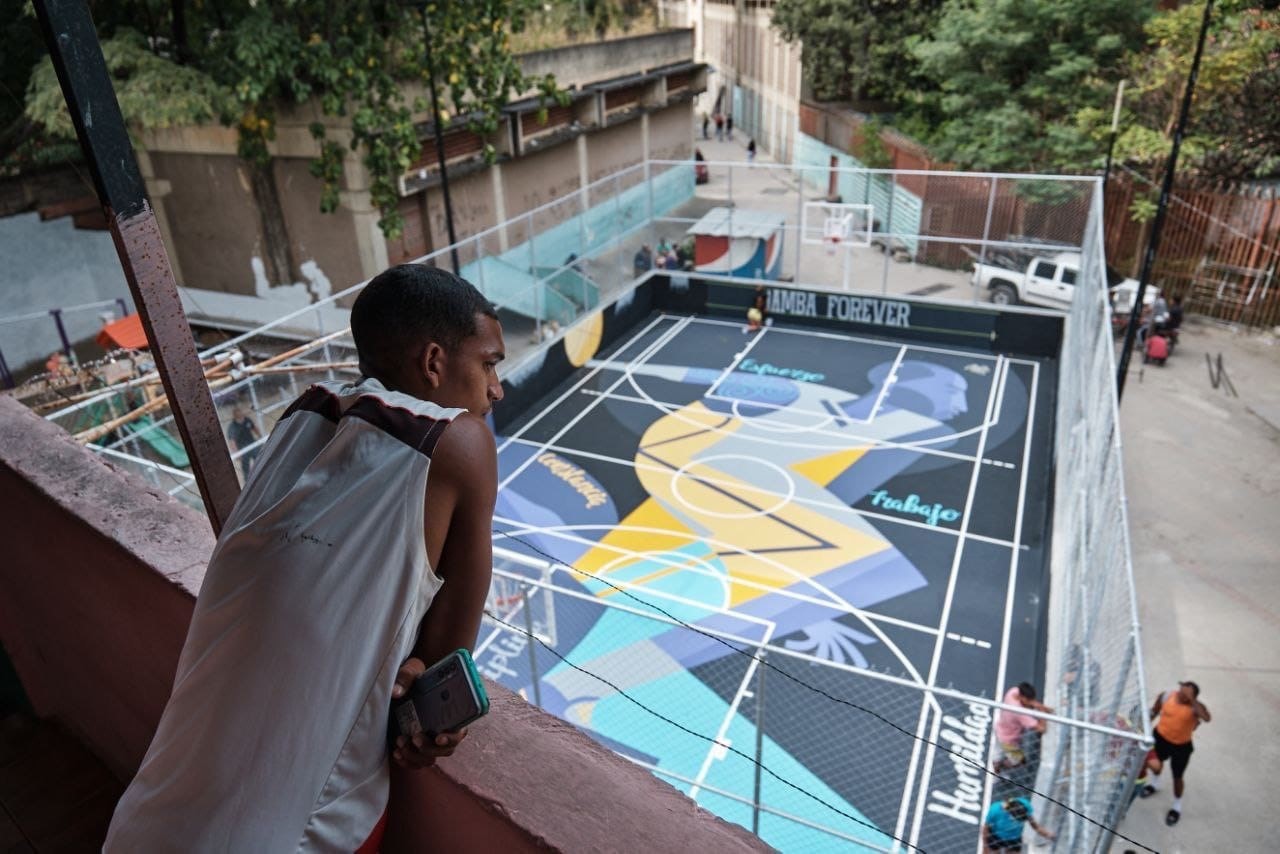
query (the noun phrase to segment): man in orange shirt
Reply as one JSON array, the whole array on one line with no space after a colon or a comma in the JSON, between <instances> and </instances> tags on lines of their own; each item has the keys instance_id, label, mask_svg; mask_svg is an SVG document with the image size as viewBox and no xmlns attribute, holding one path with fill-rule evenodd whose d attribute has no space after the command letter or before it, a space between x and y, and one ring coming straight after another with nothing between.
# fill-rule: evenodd
<instances>
[{"instance_id":1,"label":"man in orange shirt","mask_svg":"<svg viewBox=\"0 0 1280 854\"><path fill-rule=\"evenodd\" d=\"M1209 722L1212 718L1207 708L1198 701L1199 687L1195 682L1183 681L1176 690L1162 693L1156 700L1151 711L1152 719L1159 719L1154 728L1154 756L1148 757L1147 766L1150 772L1147 784L1140 794L1143 798L1149 797L1157 791L1158 777L1165 761L1171 761L1173 778L1174 798L1172 806L1166 815L1166 825L1173 826L1179 821L1181 812L1181 799L1184 789L1183 774L1193 751L1192 734L1201 722Z\"/></svg>"}]
</instances>

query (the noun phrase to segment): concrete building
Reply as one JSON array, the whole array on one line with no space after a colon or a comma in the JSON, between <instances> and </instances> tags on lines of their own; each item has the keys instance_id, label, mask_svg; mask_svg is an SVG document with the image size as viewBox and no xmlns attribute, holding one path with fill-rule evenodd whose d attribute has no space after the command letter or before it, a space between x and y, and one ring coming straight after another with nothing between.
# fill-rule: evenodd
<instances>
[{"instance_id":1,"label":"concrete building","mask_svg":"<svg viewBox=\"0 0 1280 854\"><path fill-rule=\"evenodd\" d=\"M779 162L795 161L802 82L800 45L784 42L772 25L773 0L659 0L660 20L670 26L692 27L695 31L696 59L709 65L707 90L698 103L698 113L733 115L735 132L754 139Z\"/></svg>"},{"instance_id":2,"label":"concrete building","mask_svg":"<svg viewBox=\"0 0 1280 854\"><path fill-rule=\"evenodd\" d=\"M143 133L138 157L190 316L231 326L254 327L372 276L390 264L417 258L449 243L430 123L425 112L417 129L426 143L420 157L399 179L399 211L407 224L401 236L388 241L377 224L381 215L370 199L370 179L356 152L346 154L338 211L320 214L321 185L308 171L319 146L308 129L312 122L325 122L331 138L342 139L348 120L323 116L314 104L280 114L266 191L278 196L281 222L268 222L254 196L261 193L249 166L236 155L237 130L218 126L177 128ZM674 29L589 45L548 49L521 56L523 67L534 78L550 71L571 96L569 105L543 105L532 95L508 104L499 131L485 139L461 126L445 131L445 145L456 234L459 241L589 185L593 180L649 158L679 160L692 158L693 99L706 88L705 68L694 60L694 33L688 29ZM528 238L502 231L485 250L501 254ZM497 162L487 165L482 154L486 142L497 150ZM546 256L539 262L560 264L564 258ZM285 236L270 243L267 233Z\"/></svg>"}]
</instances>

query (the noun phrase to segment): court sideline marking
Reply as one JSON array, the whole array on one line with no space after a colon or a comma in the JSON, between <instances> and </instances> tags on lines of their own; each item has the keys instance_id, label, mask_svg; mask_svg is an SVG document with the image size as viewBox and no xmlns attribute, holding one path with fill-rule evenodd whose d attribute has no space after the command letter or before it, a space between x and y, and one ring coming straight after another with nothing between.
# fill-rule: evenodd
<instances>
[{"instance_id":1,"label":"court sideline marking","mask_svg":"<svg viewBox=\"0 0 1280 854\"><path fill-rule=\"evenodd\" d=\"M941 706L927 689L934 686L947 624L965 544L965 538L957 538L952 567L939 620L939 634L936 640L925 693L923 697L913 746L894 836L901 837L904 833L917 771L924 732L929 723L932 711L933 727L937 728L941 718ZM1003 403L1004 378L1008 370L1007 366L997 358L997 382L992 383L983 420L986 424L997 410L996 403L996 390L1000 388L1000 405ZM981 465L974 462L968 496L961 522L961 530L966 533L971 516L973 499L981 470ZM927 793L928 771L933 749L930 744L921 778L920 793ZM911 844L918 839L921 807L918 802L913 823ZM985 427L979 440L977 457L981 458L987 435Z\"/></svg>"},{"instance_id":2,"label":"court sideline marking","mask_svg":"<svg viewBox=\"0 0 1280 854\"><path fill-rule=\"evenodd\" d=\"M1007 674L1007 662L1011 631L1012 617L1020 556L1016 550L1011 554L997 674L993 697L1003 698L1004 684ZM1035 413L1035 407L1031 406L1028 412L1027 429L1024 444L1019 496L1015 518L1015 536L1021 539L1023 531L1026 485ZM981 811L984 816L989 805L994 781L990 776L986 776ZM1034 401L1038 390L1039 368L1038 364L1033 370L1030 399ZM993 728L991 739L995 737Z\"/></svg>"}]
</instances>

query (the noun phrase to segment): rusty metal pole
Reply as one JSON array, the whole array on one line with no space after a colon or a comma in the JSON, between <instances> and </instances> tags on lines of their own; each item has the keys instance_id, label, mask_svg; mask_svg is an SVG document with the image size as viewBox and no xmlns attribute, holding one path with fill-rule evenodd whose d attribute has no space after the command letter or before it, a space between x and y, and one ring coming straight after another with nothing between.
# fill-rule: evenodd
<instances>
[{"instance_id":1,"label":"rusty metal pole","mask_svg":"<svg viewBox=\"0 0 1280 854\"><path fill-rule=\"evenodd\" d=\"M198 356L158 227L110 79L90 13L84 0L34 0L33 4L99 198L183 442L189 454L194 475L215 533L220 531L239 494L239 483Z\"/></svg>"}]
</instances>

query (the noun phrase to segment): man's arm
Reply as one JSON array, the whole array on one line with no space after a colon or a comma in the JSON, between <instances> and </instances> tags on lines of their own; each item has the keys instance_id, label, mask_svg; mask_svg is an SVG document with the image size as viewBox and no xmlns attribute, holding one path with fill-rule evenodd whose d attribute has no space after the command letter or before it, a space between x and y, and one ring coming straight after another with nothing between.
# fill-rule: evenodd
<instances>
[{"instance_id":1,"label":"man's arm","mask_svg":"<svg viewBox=\"0 0 1280 854\"><path fill-rule=\"evenodd\" d=\"M435 483L428 487L426 521L429 554L436 543L440 554L433 567L444 582L425 618L414 653L429 665L455 649L474 647L490 585L492 566L492 526L498 481L495 440L486 422L470 414L459 416L444 434L433 456L433 466L441 466L431 474L443 478L441 497L452 507L446 522L435 514Z\"/></svg>"},{"instance_id":2,"label":"man's arm","mask_svg":"<svg viewBox=\"0 0 1280 854\"><path fill-rule=\"evenodd\" d=\"M1164 692L1161 692L1157 697L1150 711L1150 717L1153 722L1159 716L1165 697Z\"/></svg>"},{"instance_id":3,"label":"man's arm","mask_svg":"<svg viewBox=\"0 0 1280 854\"><path fill-rule=\"evenodd\" d=\"M497 487L496 449L493 434L482 419L465 413L457 418L444 433L433 454L427 492L424 525L428 557L437 575L445 580L425 616L411 657L401 666L392 696L399 696L426 667L456 649L474 647L489 587L492 567L492 523ZM408 767L427 767L438 757L450 755L467 732L463 730L455 734L438 736L434 745L420 743L420 735L411 743L400 741L394 758Z\"/></svg>"},{"instance_id":4,"label":"man's arm","mask_svg":"<svg viewBox=\"0 0 1280 854\"><path fill-rule=\"evenodd\" d=\"M1196 715L1201 722L1211 722L1211 716L1209 711L1205 705L1196 700L1194 703L1194 707Z\"/></svg>"},{"instance_id":5,"label":"man's arm","mask_svg":"<svg viewBox=\"0 0 1280 854\"><path fill-rule=\"evenodd\" d=\"M1051 840L1056 837L1053 833L1037 823L1034 819L1028 817L1028 823L1033 829L1035 831L1043 837Z\"/></svg>"}]
</instances>

